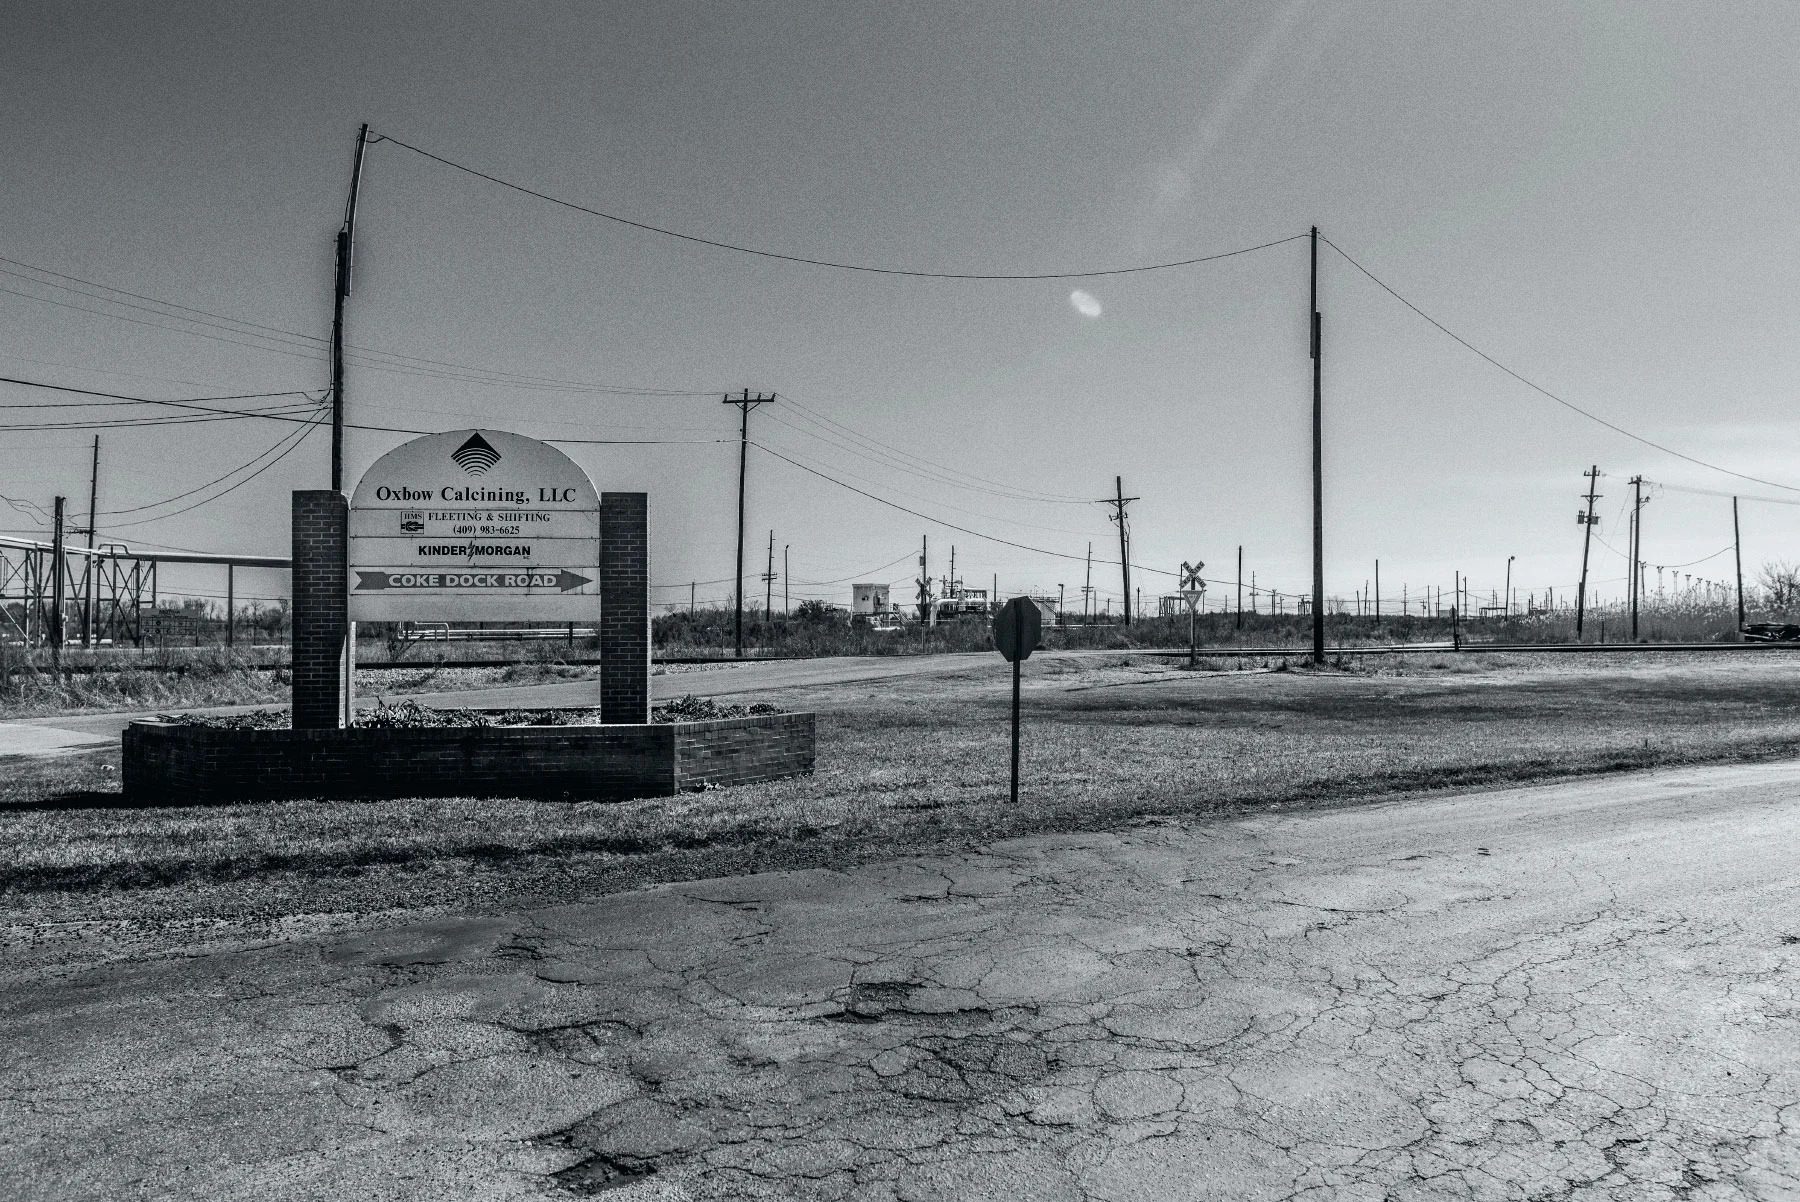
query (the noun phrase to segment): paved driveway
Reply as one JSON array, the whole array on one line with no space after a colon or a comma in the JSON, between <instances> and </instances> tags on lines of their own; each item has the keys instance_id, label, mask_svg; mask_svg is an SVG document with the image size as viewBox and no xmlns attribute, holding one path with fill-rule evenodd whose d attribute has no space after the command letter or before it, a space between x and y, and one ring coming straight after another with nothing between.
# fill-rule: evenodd
<instances>
[{"instance_id":1,"label":"paved driveway","mask_svg":"<svg viewBox=\"0 0 1800 1202\"><path fill-rule=\"evenodd\" d=\"M444 918L349 936L42 971L15 957L0 1017L0 1177L19 1198L493 1199L613 1190L609 1198L1007 1199L1019 1202L1205 1199L1795 1199L1800 1186L1800 764L1670 771L1346 810L1019 840L949 857L674 885L533 912Z\"/></svg>"}]
</instances>

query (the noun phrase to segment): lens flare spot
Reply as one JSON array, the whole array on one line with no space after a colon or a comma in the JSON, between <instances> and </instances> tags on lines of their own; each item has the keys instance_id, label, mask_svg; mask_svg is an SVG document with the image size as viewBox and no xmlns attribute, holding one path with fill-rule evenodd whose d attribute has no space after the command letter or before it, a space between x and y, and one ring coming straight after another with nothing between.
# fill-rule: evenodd
<instances>
[{"instance_id":1,"label":"lens flare spot","mask_svg":"<svg viewBox=\"0 0 1800 1202\"><path fill-rule=\"evenodd\" d=\"M1075 310L1082 315L1089 318L1097 318L1103 314L1102 304L1091 294L1083 290L1078 289L1071 292L1069 298L1070 303Z\"/></svg>"}]
</instances>

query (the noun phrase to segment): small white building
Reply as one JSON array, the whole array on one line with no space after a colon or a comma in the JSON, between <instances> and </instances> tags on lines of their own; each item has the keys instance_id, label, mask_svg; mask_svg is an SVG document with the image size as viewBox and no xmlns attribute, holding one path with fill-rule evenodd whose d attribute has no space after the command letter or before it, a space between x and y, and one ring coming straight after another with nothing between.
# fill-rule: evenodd
<instances>
[{"instance_id":1,"label":"small white building","mask_svg":"<svg viewBox=\"0 0 1800 1202\"><path fill-rule=\"evenodd\" d=\"M871 615L891 611L890 594L890 585L882 583L854 583L853 589L852 615Z\"/></svg>"}]
</instances>

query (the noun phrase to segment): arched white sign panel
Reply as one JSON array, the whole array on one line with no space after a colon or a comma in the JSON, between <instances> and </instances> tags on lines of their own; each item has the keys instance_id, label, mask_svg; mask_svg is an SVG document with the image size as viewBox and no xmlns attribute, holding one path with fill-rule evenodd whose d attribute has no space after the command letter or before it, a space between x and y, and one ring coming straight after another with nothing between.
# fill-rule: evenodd
<instances>
[{"instance_id":1,"label":"arched white sign panel","mask_svg":"<svg viewBox=\"0 0 1800 1202\"><path fill-rule=\"evenodd\" d=\"M599 614L599 499L586 473L564 453L542 442L500 430L461 430L415 438L384 455L363 475L351 499L349 541L349 616L352 621L449 620L492 621L593 621Z\"/></svg>"}]
</instances>

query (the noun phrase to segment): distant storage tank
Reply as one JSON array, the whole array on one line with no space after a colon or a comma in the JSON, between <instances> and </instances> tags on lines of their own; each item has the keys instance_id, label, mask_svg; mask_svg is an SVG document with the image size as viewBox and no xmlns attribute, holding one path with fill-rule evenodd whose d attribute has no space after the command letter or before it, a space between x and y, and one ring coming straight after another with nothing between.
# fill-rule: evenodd
<instances>
[{"instance_id":1,"label":"distant storage tank","mask_svg":"<svg viewBox=\"0 0 1800 1202\"><path fill-rule=\"evenodd\" d=\"M855 583L853 587L853 615L869 615L886 612L890 609L889 585L876 583Z\"/></svg>"}]
</instances>

